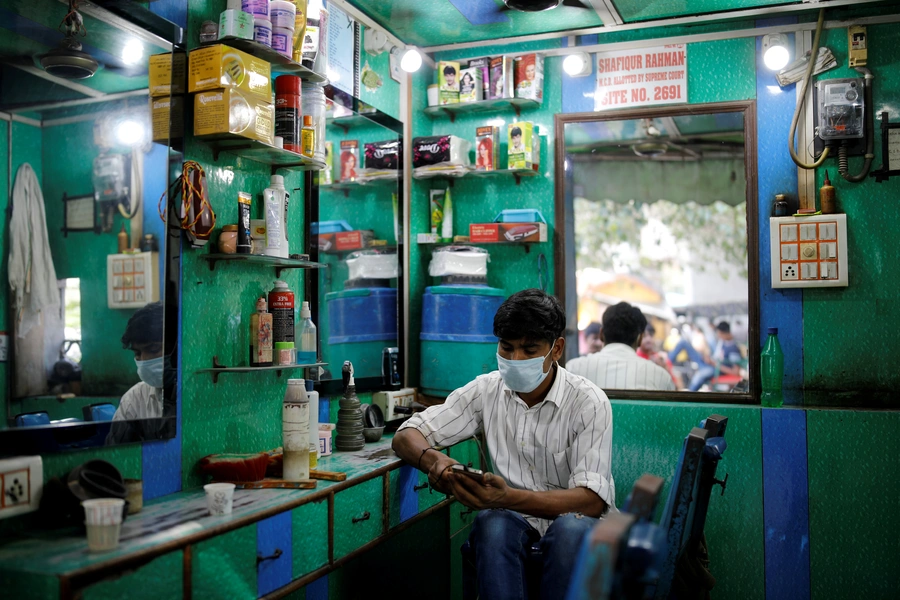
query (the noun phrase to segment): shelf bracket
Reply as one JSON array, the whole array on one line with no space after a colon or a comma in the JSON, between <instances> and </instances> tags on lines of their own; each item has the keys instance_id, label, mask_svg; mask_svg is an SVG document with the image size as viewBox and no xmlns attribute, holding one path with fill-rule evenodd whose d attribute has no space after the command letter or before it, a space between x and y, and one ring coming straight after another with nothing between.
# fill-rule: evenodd
<instances>
[{"instance_id":1,"label":"shelf bracket","mask_svg":"<svg viewBox=\"0 0 900 600\"><path fill-rule=\"evenodd\" d=\"M451 111L445 108L444 107L444 112L448 115L449 115L450 122L453 123L455 122L456 115L454 111Z\"/></svg>"},{"instance_id":2,"label":"shelf bracket","mask_svg":"<svg viewBox=\"0 0 900 600\"><path fill-rule=\"evenodd\" d=\"M515 182L517 186L520 185L521 181L521 176L517 173L513 173L513 176L515 180Z\"/></svg>"},{"instance_id":3,"label":"shelf bracket","mask_svg":"<svg viewBox=\"0 0 900 600\"><path fill-rule=\"evenodd\" d=\"M512 104L514 110L517 117L517 118L521 116L521 108L520 106L516 104Z\"/></svg>"},{"instance_id":4,"label":"shelf bracket","mask_svg":"<svg viewBox=\"0 0 900 600\"><path fill-rule=\"evenodd\" d=\"M210 272L215 270L215 266L218 261L217 260L211 259L212 260L208 260L209 266L208 264Z\"/></svg>"},{"instance_id":5,"label":"shelf bracket","mask_svg":"<svg viewBox=\"0 0 900 600\"><path fill-rule=\"evenodd\" d=\"M223 369L228 367L219 363L218 357L217 355L213 357L212 364L213 369ZM212 381L215 386L218 382L219 373L211 372Z\"/></svg>"}]
</instances>

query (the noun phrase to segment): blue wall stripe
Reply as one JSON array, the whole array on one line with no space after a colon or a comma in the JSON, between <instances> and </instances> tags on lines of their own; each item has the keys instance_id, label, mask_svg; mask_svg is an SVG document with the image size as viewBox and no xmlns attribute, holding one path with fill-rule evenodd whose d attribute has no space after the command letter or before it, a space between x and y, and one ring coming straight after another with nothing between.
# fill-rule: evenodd
<instances>
[{"instance_id":1,"label":"blue wall stripe","mask_svg":"<svg viewBox=\"0 0 900 600\"><path fill-rule=\"evenodd\" d=\"M805 410L783 409L762 409L762 456L763 476L765 580L767 600L800 600L810 598L809 501L807 453L807 426Z\"/></svg>"},{"instance_id":2,"label":"blue wall stripe","mask_svg":"<svg viewBox=\"0 0 900 600\"><path fill-rule=\"evenodd\" d=\"M802 405L803 373L802 339L803 335L802 310L802 291L771 288L771 269L769 220L773 210L774 196L780 193L797 197L797 170L789 155L787 144L789 130L796 99L795 85L782 90L778 85L773 73L764 66L761 54L761 38L757 38L757 111L759 239L760 339L764 345L767 327L778 327L779 341L785 356L784 385L785 404ZM793 18L757 20L758 28L796 22ZM790 45L793 46L793 35L789 35Z\"/></svg>"},{"instance_id":3,"label":"blue wall stripe","mask_svg":"<svg viewBox=\"0 0 900 600\"><path fill-rule=\"evenodd\" d=\"M592 69L591 75L575 78L562 71L562 113L590 112L594 110L594 102L593 98L596 85L596 69ZM581 45L597 44L599 35L586 35L576 39L576 44ZM568 39L564 37L561 41L561 47L568 47ZM590 54L591 60L594 61L594 54Z\"/></svg>"},{"instance_id":4,"label":"blue wall stripe","mask_svg":"<svg viewBox=\"0 0 900 600\"><path fill-rule=\"evenodd\" d=\"M488 24L509 22L509 17L503 12L499 11L500 6L492 0L448 0L471 24L476 26Z\"/></svg>"},{"instance_id":5,"label":"blue wall stripe","mask_svg":"<svg viewBox=\"0 0 900 600\"><path fill-rule=\"evenodd\" d=\"M418 470L408 464L400 468L399 479L399 502L400 522L404 522L418 514L418 497L416 491L413 489L417 482L418 478Z\"/></svg>"},{"instance_id":6,"label":"blue wall stripe","mask_svg":"<svg viewBox=\"0 0 900 600\"><path fill-rule=\"evenodd\" d=\"M323 575L323 576L309 584L305 588L306 600L329 600L329 594L328 575Z\"/></svg>"},{"instance_id":7,"label":"blue wall stripe","mask_svg":"<svg viewBox=\"0 0 900 600\"><path fill-rule=\"evenodd\" d=\"M291 511L286 511L257 523L257 552L259 557L267 557L273 555L279 548L283 553L276 559L266 560L258 564L258 596L263 596L289 583L292 578L292 532Z\"/></svg>"}]
</instances>

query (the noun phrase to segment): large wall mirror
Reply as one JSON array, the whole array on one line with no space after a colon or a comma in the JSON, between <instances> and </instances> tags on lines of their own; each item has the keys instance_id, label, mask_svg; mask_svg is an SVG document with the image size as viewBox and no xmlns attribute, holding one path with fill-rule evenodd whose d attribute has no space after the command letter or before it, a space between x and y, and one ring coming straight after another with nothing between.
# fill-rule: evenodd
<instances>
[{"instance_id":1,"label":"large wall mirror","mask_svg":"<svg viewBox=\"0 0 900 600\"><path fill-rule=\"evenodd\" d=\"M557 290L564 299L568 316L566 359L571 368L592 379L612 397L623 398L680 397L704 401L719 400L727 392L729 401L750 402L758 382L758 272L754 102L727 103L557 116L557 167L557 223L564 223L565 235L559 241ZM629 363L636 356L660 367L648 370L641 362Z\"/></svg>"},{"instance_id":2,"label":"large wall mirror","mask_svg":"<svg viewBox=\"0 0 900 600\"><path fill-rule=\"evenodd\" d=\"M321 389L328 393L339 393L342 388L342 366L346 360L352 363L357 387L360 391L398 387L402 379L402 324L398 316L398 291L401 278L403 204L402 199L402 124L394 118L329 86L325 135L327 167L315 175L317 202L312 202L309 216L312 251L327 268L320 269L311 289L313 311L320 341L320 359L328 365L321 373Z\"/></svg>"},{"instance_id":3,"label":"large wall mirror","mask_svg":"<svg viewBox=\"0 0 900 600\"><path fill-rule=\"evenodd\" d=\"M27 3L2 0L0 10L5 16L0 37L0 128L5 139L0 150L0 171L4 183L3 210L0 325L5 362L0 363L0 389L3 395L4 417L0 422L0 449L7 454L41 453L171 437L175 434L178 272L166 263L177 265L179 240L168 233L156 207L170 180L170 164L181 163L170 146L169 132L173 130L168 113L151 113L151 104L169 101L169 91L149 93L148 61L155 54L170 62L182 36L180 28L141 6L125 2L109 7L44 0Z\"/></svg>"}]
</instances>

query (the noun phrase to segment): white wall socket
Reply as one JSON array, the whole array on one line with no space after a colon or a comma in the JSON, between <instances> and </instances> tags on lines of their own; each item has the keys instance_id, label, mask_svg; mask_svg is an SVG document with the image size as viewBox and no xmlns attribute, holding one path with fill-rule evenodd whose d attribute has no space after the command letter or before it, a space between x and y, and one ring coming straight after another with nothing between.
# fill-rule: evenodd
<instances>
[{"instance_id":1,"label":"white wall socket","mask_svg":"<svg viewBox=\"0 0 900 600\"><path fill-rule=\"evenodd\" d=\"M43 475L42 460L40 456L23 456L0 460L0 491L2 495L0 499L0 519L34 511L38 509L43 486Z\"/></svg>"}]
</instances>

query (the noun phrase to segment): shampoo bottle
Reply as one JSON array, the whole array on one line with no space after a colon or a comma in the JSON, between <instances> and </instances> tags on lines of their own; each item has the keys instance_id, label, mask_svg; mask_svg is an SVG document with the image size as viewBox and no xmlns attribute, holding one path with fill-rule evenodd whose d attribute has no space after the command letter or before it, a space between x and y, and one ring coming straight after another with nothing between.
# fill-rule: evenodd
<instances>
[{"instance_id":1,"label":"shampoo bottle","mask_svg":"<svg viewBox=\"0 0 900 600\"><path fill-rule=\"evenodd\" d=\"M272 315L267 312L267 302L263 295L257 300L255 313L251 316L250 323L250 365L260 367L273 365L273 335L272 331L273 321Z\"/></svg>"},{"instance_id":2,"label":"shampoo bottle","mask_svg":"<svg viewBox=\"0 0 900 600\"><path fill-rule=\"evenodd\" d=\"M297 333L299 336L299 346L297 352L297 363L307 365L316 363L317 355L317 329L311 318L311 314L309 302L303 301L300 313L301 319L297 327Z\"/></svg>"},{"instance_id":3,"label":"shampoo bottle","mask_svg":"<svg viewBox=\"0 0 900 600\"><path fill-rule=\"evenodd\" d=\"M310 403L306 392L304 379L289 379L283 405L283 479L287 481L297 481L309 479Z\"/></svg>"},{"instance_id":4,"label":"shampoo bottle","mask_svg":"<svg viewBox=\"0 0 900 600\"><path fill-rule=\"evenodd\" d=\"M283 175L271 175L270 186L263 191L266 228L266 255L286 258L290 255L287 231L287 217L289 201L289 195L284 186Z\"/></svg>"}]
</instances>

